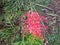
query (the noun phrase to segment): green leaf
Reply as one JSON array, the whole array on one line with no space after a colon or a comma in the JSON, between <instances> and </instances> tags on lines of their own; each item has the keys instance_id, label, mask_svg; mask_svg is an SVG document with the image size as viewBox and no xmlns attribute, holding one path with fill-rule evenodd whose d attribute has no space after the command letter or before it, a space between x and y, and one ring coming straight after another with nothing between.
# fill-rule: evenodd
<instances>
[{"instance_id":1,"label":"green leaf","mask_svg":"<svg viewBox=\"0 0 60 45\"><path fill-rule=\"evenodd\" d=\"M20 42L15 42L14 45L19 45Z\"/></svg>"}]
</instances>

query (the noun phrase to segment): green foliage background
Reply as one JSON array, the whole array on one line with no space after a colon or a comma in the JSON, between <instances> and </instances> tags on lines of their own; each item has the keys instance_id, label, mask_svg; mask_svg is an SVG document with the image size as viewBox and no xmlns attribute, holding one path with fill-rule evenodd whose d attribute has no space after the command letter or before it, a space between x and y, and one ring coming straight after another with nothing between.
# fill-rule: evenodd
<instances>
[{"instance_id":1,"label":"green foliage background","mask_svg":"<svg viewBox=\"0 0 60 45\"><path fill-rule=\"evenodd\" d=\"M45 9L36 5L36 4L40 4L45 6L49 6L47 5L52 1L50 0L0 0L0 5L2 3L4 5L2 9L5 11L1 13L0 16L0 22L4 22L6 26L7 24L8 28L4 28L4 27L1 29L0 30L2 30L0 33L0 42L3 41L3 44L0 45L43 45L43 40L40 39L39 41L36 37L33 41L31 35L26 36L28 37L22 38L23 37L19 34L21 33L15 33L14 35L14 31L19 30L17 31L21 30L20 26L15 26L14 23L19 17L20 16L25 12L31 8L33 9L31 10L35 10L39 12L40 13L42 13L42 9ZM59 40L60 36L60 33L53 33L55 34L49 34L47 35L48 41L49 44L47 45L59 45L60 43L59 44L60 38ZM59 32L60 29L58 27L54 28L58 31L56 32ZM32 5L29 4L32 3ZM5 19L4 20L4 21L1 20ZM33 5L33 3L34 3L34 4ZM48 11L48 13L49 13L49 12Z\"/></svg>"}]
</instances>

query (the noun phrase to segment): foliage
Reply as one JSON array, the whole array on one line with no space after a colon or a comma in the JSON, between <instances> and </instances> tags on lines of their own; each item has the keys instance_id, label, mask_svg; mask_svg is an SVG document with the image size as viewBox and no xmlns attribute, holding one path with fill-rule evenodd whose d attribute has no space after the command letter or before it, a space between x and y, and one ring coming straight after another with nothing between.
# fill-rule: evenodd
<instances>
[{"instance_id":1,"label":"foliage","mask_svg":"<svg viewBox=\"0 0 60 45\"><path fill-rule=\"evenodd\" d=\"M23 13L23 14L29 10L36 11L39 12L39 14L41 14L42 16L43 12L42 12L42 9L45 9L45 7L44 6L46 6L47 7L51 1L51 0L0 0L0 4L2 5L3 8L1 8L3 10L0 15L0 27L1 29L0 29L0 42L2 42L2 43L0 43L0 45L43 45L44 39L39 39L37 37L32 38L32 35L27 33L28 35L25 37L22 36L22 34L21 34L21 22L18 19L23 17L21 17ZM46 37L48 39L48 45L59 45L60 44L59 42L60 40L59 39L60 37L59 37L60 35L59 34L60 34L60 32L59 31L60 29L56 26L56 15L53 12L51 13L51 11L50 10L47 10L47 13L50 15L47 15L48 19L49 19L48 21L49 21L48 24L50 29L49 29L49 32L50 34L47 34ZM39 6L40 4L43 5L43 7L42 6ZM50 32L50 30L52 30L52 32ZM54 19L50 18L53 17ZM1 24L3 25L1 26ZM3 3L1 4L1 3ZM53 15L51 16L51 15ZM23 21L23 19L22 20ZM2 4L3 4L3 5ZM51 14L50 13L51 13ZM53 14L52 13L53 13ZM19 24L20 24L20 25Z\"/></svg>"}]
</instances>

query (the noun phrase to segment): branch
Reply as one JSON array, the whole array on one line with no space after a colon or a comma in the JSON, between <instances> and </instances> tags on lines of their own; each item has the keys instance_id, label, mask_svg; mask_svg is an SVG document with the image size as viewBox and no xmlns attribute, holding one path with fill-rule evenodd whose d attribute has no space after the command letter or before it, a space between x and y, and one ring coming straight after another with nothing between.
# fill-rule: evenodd
<instances>
[{"instance_id":1,"label":"branch","mask_svg":"<svg viewBox=\"0 0 60 45\"><path fill-rule=\"evenodd\" d=\"M53 11L53 9L49 7L47 7L43 5L39 4L37 4L33 3L36 5L44 8L49 10Z\"/></svg>"}]
</instances>

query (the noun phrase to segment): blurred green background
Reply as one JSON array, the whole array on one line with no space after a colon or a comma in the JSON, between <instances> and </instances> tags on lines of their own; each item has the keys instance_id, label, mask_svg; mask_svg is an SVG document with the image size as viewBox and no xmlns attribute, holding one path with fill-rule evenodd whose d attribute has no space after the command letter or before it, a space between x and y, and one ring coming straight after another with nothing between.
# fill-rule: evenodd
<instances>
[{"instance_id":1,"label":"blurred green background","mask_svg":"<svg viewBox=\"0 0 60 45\"><path fill-rule=\"evenodd\" d=\"M48 7L50 3L51 4L52 0L0 0L0 45L43 45L43 39L41 39L40 40L36 38L34 40L32 40L32 36L30 34L27 37L24 38L21 35L20 31L21 31L21 27L18 25L18 22L17 19L25 12L31 9L30 8L32 8L32 10L39 12L39 14L43 14L43 12L42 11L43 9L46 9L46 7ZM47 9L47 12L49 15L46 16L52 20L49 20L49 34L46 35L46 37L48 39L48 44L47 45L60 45L60 27L59 26L57 26L57 21L56 18L57 16L54 15L58 15L54 13L53 11L51 11L49 9ZM30 5L30 3L33 3ZM42 6L39 6L39 5L42 5ZM54 18L53 20L52 18ZM58 1L58 2L60 2ZM50 15L50 14L52 14ZM37 4L38 4L38 5ZM54 5L53 5L54 6ZM20 22L19 22L20 23ZM16 24L17 23L17 24ZM16 24L16 25L15 24Z\"/></svg>"}]
</instances>

